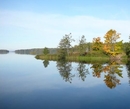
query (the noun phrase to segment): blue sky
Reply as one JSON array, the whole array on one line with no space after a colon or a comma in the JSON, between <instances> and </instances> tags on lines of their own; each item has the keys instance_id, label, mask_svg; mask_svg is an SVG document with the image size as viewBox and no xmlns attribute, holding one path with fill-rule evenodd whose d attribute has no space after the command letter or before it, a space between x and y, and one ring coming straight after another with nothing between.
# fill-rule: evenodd
<instances>
[{"instance_id":1,"label":"blue sky","mask_svg":"<svg viewBox=\"0 0 130 109\"><path fill-rule=\"evenodd\" d=\"M13 50L17 49L34 48L41 48L48 47L52 48L58 46L59 42L65 34L67 34L72 33L72 37L76 40L73 44L78 44L78 42L79 38L83 35L85 35L87 42L92 42L93 37L101 37L103 42L104 38L103 37L108 30L113 29L117 31L117 32L122 34L120 40L124 40L122 41L127 42L129 41L130 29L130 1L128 0L0 0L0 49L6 49Z\"/></svg>"}]
</instances>

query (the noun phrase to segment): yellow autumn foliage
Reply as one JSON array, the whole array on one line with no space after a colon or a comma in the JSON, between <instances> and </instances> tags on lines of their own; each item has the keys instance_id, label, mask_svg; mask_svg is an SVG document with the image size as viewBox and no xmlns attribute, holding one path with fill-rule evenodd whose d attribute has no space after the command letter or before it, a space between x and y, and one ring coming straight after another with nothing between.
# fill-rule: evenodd
<instances>
[{"instance_id":1,"label":"yellow autumn foliage","mask_svg":"<svg viewBox=\"0 0 130 109\"><path fill-rule=\"evenodd\" d=\"M103 49L106 53L112 55L110 56L115 56L120 53L122 46L122 41L117 42L117 41L120 37L120 33L118 33L114 30L110 29L112 30L110 30L106 33L104 37L105 39Z\"/></svg>"}]
</instances>

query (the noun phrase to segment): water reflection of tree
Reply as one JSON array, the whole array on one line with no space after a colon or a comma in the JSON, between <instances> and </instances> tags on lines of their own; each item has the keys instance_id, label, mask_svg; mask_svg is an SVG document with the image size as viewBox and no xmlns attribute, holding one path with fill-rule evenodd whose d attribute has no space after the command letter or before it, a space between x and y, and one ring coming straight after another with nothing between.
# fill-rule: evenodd
<instances>
[{"instance_id":1,"label":"water reflection of tree","mask_svg":"<svg viewBox=\"0 0 130 109\"><path fill-rule=\"evenodd\" d=\"M65 82L70 82L71 83L72 82L72 78L76 75L71 74L72 67L71 63L66 61L67 60L59 60L61 61L57 61L57 69L58 69L60 74L63 78L63 80L67 81Z\"/></svg>"},{"instance_id":2,"label":"water reflection of tree","mask_svg":"<svg viewBox=\"0 0 130 109\"><path fill-rule=\"evenodd\" d=\"M43 63L43 64L45 68L49 65L49 61L48 60L44 60Z\"/></svg>"},{"instance_id":3,"label":"water reflection of tree","mask_svg":"<svg viewBox=\"0 0 130 109\"><path fill-rule=\"evenodd\" d=\"M128 76L129 80L129 86L130 84L130 60L129 60L126 65L127 69Z\"/></svg>"},{"instance_id":4,"label":"water reflection of tree","mask_svg":"<svg viewBox=\"0 0 130 109\"><path fill-rule=\"evenodd\" d=\"M83 63L79 63L77 69L78 73L78 77L82 79L84 81L85 81L86 75L89 74L88 69L86 69L86 65Z\"/></svg>"},{"instance_id":5,"label":"water reflection of tree","mask_svg":"<svg viewBox=\"0 0 130 109\"><path fill-rule=\"evenodd\" d=\"M110 62L107 66L104 67L104 72L107 72L107 74L105 74L105 79L104 80L107 86L112 89L112 88L117 87L115 86L120 84L120 79L116 77L122 77L122 70L119 68L122 68L122 66L113 61L114 62Z\"/></svg>"},{"instance_id":6,"label":"water reflection of tree","mask_svg":"<svg viewBox=\"0 0 130 109\"><path fill-rule=\"evenodd\" d=\"M98 63L94 64L90 67L93 69L93 76L99 78L100 78L102 71L103 67L102 64Z\"/></svg>"},{"instance_id":7,"label":"water reflection of tree","mask_svg":"<svg viewBox=\"0 0 130 109\"><path fill-rule=\"evenodd\" d=\"M94 64L93 64L91 68L93 69L93 75L94 77L98 77L98 78L102 75L100 74L104 72L104 81L107 86L112 89L113 88L120 84L120 79L117 77L122 77L122 70L119 68L122 68L121 65L117 64L114 60L113 62L108 63L110 64L102 65L98 63Z\"/></svg>"}]
</instances>

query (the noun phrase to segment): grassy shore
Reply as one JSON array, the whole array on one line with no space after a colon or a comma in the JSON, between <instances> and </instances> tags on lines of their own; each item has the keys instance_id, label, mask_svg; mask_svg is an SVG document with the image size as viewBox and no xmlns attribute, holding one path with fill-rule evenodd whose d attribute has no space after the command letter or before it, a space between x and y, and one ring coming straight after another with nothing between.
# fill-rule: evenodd
<instances>
[{"instance_id":1,"label":"grassy shore","mask_svg":"<svg viewBox=\"0 0 130 109\"><path fill-rule=\"evenodd\" d=\"M35 57L36 59L45 60L56 60L54 61L58 60L58 56L56 55L36 55Z\"/></svg>"},{"instance_id":2,"label":"grassy shore","mask_svg":"<svg viewBox=\"0 0 130 109\"><path fill-rule=\"evenodd\" d=\"M92 56L88 55L90 56L67 56L66 59L67 61L74 62L80 62L91 63L96 62L103 63L101 62L105 63L109 62L111 60L109 56ZM37 59L44 60L57 61L58 60L58 56L55 54L51 55L36 55L35 59L36 58ZM122 63L127 63L128 60L126 56L123 55L121 58Z\"/></svg>"},{"instance_id":3,"label":"grassy shore","mask_svg":"<svg viewBox=\"0 0 130 109\"><path fill-rule=\"evenodd\" d=\"M68 59L66 60L71 61L72 61L76 62L74 61L79 62L81 61L82 62L108 62L109 61L109 57L92 57L88 56L90 57L84 56L79 56L75 57L71 56L66 58Z\"/></svg>"}]
</instances>

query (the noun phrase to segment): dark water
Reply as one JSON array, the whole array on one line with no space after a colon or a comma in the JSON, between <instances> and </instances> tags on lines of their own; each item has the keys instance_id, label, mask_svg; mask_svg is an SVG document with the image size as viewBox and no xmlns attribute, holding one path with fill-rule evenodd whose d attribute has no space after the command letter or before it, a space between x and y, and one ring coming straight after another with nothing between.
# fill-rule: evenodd
<instances>
[{"instance_id":1,"label":"dark water","mask_svg":"<svg viewBox=\"0 0 130 109\"><path fill-rule=\"evenodd\" d=\"M61 62L47 61L35 60L34 56L26 55L19 55L11 53L4 55L0 55L0 109L130 109L130 89L129 80L130 72L129 70L130 64L125 65L112 65L104 64L102 65L98 63L91 64L75 63Z\"/></svg>"}]
</instances>

